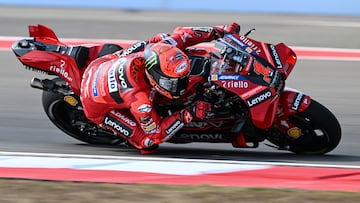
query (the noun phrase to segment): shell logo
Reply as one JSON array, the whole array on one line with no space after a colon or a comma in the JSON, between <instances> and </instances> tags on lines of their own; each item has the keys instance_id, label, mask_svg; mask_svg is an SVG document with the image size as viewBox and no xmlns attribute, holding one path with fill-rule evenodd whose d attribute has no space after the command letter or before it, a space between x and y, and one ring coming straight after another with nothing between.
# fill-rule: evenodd
<instances>
[{"instance_id":1,"label":"shell logo","mask_svg":"<svg viewBox=\"0 0 360 203\"><path fill-rule=\"evenodd\" d=\"M297 127L294 127L290 128L287 132L287 134L291 137L295 139L299 138L301 134L301 129Z\"/></svg>"}]
</instances>

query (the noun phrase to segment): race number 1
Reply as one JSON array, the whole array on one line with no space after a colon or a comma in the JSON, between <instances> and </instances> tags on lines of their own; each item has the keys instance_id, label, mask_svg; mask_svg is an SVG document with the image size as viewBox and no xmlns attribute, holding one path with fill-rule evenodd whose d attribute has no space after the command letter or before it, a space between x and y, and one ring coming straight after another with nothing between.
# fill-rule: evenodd
<instances>
[{"instance_id":1,"label":"race number 1","mask_svg":"<svg viewBox=\"0 0 360 203\"><path fill-rule=\"evenodd\" d=\"M271 79L273 75L273 70L269 67L265 66L260 63L256 61L255 61L254 65L254 69L253 69L255 73L262 76L263 80L267 82L268 83L272 82L271 81Z\"/></svg>"}]
</instances>

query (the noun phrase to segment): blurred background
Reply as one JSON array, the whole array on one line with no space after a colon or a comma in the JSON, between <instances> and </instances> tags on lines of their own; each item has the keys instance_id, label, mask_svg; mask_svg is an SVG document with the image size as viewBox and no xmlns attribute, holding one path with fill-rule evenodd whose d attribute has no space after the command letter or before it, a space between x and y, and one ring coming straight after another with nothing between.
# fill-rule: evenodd
<instances>
[{"instance_id":1,"label":"blurred background","mask_svg":"<svg viewBox=\"0 0 360 203\"><path fill-rule=\"evenodd\" d=\"M81 38L103 36L100 38L128 39L141 40L160 32L170 32L178 25L195 26L209 26L225 24L231 21L237 21L242 27L242 34L254 27L267 35L254 35L253 37L261 40L275 43L281 41L293 46L305 46L351 48L360 48L360 40L351 41L348 39L357 39L359 32L360 1L356 0L275 0L271 1L265 0L250 1L224 0L220 1L216 0L197 1L189 0L135 0L129 1L107 0L63 0L59 1L37 0L0 0L0 8L7 9L0 12L0 22L6 26L1 27L0 35L11 36L19 32L30 23L40 23L47 24L55 29L62 29L57 24L53 25L52 20L61 21L67 21L67 27L73 26L78 29L69 29L65 32L60 33L60 37L76 37ZM94 23L99 23L94 30ZM83 35L85 28L87 36ZM341 28L345 31L339 34ZM22 33L27 34L27 29ZM122 32L116 32L118 28ZM12 16L17 17L16 21ZM342 41L338 43L332 41ZM308 40L312 38L317 40Z\"/></svg>"},{"instance_id":2,"label":"blurred background","mask_svg":"<svg viewBox=\"0 0 360 203\"><path fill-rule=\"evenodd\" d=\"M202 1L188 0L133 0L129 1L109 0L63 0L59 1L39 0L0 0L0 37L5 36L27 37L28 33L27 26L31 24L43 24L52 28L59 38L98 39L119 39L142 40L161 32L171 32L176 26L210 26L226 24L234 20L242 26L241 34L252 28L258 30L249 36L260 41L275 43L281 42L294 47L306 47L356 49L360 49L360 0L261 0L253 1L223 0L219 1L211 0ZM358 146L359 138L360 109L358 103L360 99L360 78L359 60L317 60L299 59L296 67L287 82L288 86L298 89L311 96L327 107L338 117L343 129L343 139L339 146L330 155L318 158L293 156L285 152L275 150L266 146L253 150L234 149L229 145L211 144L170 145L162 148L159 156L214 158L250 160L285 161L315 163L348 163L360 166L360 150ZM123 149L96 148L79 143L54 127L46 117L41 105L41 91L29 88L29 82L33 76L39 77L35 73L24 70L11 51L0 51L0 151L17 151L59 153L75 153L113 155L123 154L137 155L136 151L127 151Z\"/></svg>"},{"instance_id":3,"label":"blurred background","mask_svg":"<svg viewBox=\"0 0 360 203\"><path fill-rule=\"evenodd\" d=\"M234 12L279 13L295 14L338 15L360 15L360 2L357 0L296 0L291 1L287 0L275 0L271 1L265 0L249 1L227 0L207 0L205 1L201 0L197 1L191 0L135 0L129 1L107 0L63 0L59 1L35 0L0 0L0 5L34 6L47 7L54 7L91 8L115 9L130 10L160 10L183 11L204 11L227 12Z\"/></svg>"}]
</instances>

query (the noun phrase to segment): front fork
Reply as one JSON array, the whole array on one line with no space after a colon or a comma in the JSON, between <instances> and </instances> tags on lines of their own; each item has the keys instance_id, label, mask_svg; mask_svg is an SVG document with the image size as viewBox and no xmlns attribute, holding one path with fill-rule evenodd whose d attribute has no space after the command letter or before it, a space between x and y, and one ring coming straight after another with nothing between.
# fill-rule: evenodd
<instances>
[{"instance_id":1,"label":"front fork","mask_svg":"<svg viewBox=\"0 0 360 203\"><path fill-rule=\"evenodd\" d=\"M296 139L300 137L302 133L301 128L300 128L294 124L293 124L289 118L290 116L296 114L305 110L308 108L311 102L311 97L297 90L288 88L285 88L280 97L280 102L273 126L278 129L282 132L286 134L290 137L294 139Z\"/></svg>"}]
</instances>

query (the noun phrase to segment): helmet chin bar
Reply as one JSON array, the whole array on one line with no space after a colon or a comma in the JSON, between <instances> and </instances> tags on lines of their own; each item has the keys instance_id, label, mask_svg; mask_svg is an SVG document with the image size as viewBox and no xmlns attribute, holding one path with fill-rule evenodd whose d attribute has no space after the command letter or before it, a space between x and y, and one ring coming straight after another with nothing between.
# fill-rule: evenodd
<instances>
[{"instance_id":1,"label":"helmet chin bar","mask_svg":"<svg viewBox=\"0 0 360 203\"><path fill-rule=\"evenodd\" d=\"M169 98L171 99L175 98L171 95L171 93L166 90L159 85L152 76L152 75L149 74L148 71L145 71L145 73L147 77L150 84L156 91L164 96Z\"/></svg>"}]
</instances>

